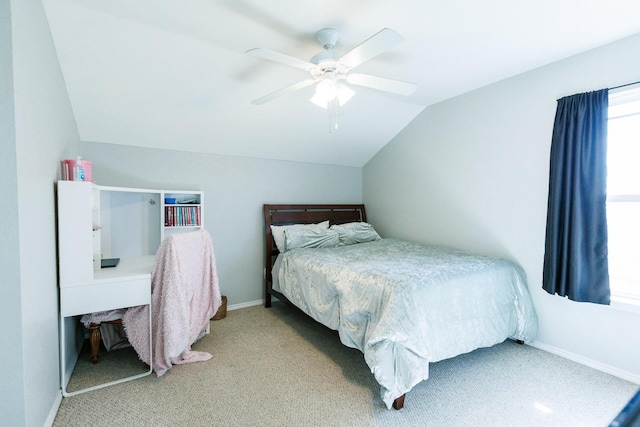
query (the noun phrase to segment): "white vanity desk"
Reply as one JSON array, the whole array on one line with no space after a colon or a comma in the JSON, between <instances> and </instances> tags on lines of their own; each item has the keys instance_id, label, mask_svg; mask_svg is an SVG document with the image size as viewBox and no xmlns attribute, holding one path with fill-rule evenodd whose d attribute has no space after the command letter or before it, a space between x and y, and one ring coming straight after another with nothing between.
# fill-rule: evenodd
<instances>
[{"instance_id":1,"label":"white vanity desk","mask_svg":"<svg viewBox=\"0 0 640 427\"><path fill-rule=\"evenodd\" d=\"M132 258L123 258L116 267L103 269L95 272L95 278L90 282L72 287L65 287L60 289L60 297L61 313L64 317L128 307L150 304L151 300L151 270L153 265L154 255Z\"/></svg>"},{"instance_id":2,"label":"white vanity desk","mask_svg":"<svg viewBox=\"0 0 640 427\"><path fill-rule=\"evenodd\" d=\"M143 305L151 305L151 273L159 239L159 193L148 190L97 186L91 182L59 181L57 189L57 201L60 307L60 345L61 391L65 397L149 375L154 367L139 374L75 391L67 392L67 386L78 357L83 340L84 330L79 330L77 317L84 314ZM119 242L117 252L120 262L116 267L100 268L100 256L112 257L112 247ZM148 217L158 218L147 228L139 226ZM149 336L151 337L151 308L149 314ZM148 203L151 197L155 203ZM112 233L118 227L119 233ZM153 348L150 341L149 352Z\"/></svg>"},{"instance_id":3,"label":"white vanity desk","mask_svg":"<svg viewBox=\"0 0 640 427\"><path fill-rule=\"evenodd\" d=\"M142 305L149 305L149 354L152 354L151 307L151 271L154 259L153 255L121 259L117 267L105 268L95 272L93 280L73 286L65 287L60 289L60 335L61 344L66 342L64 322L65 317L81 315L87 313L97 312ZM67 384L66 360L65 345L61 345L62 392L65 397L97 389L142 377L148 375L152 372L152 361L148 371L143 373L72 392L67 392L66 388Z\"/></svg>"},{"instance_id":4,"label":"white vanity desk","mask_svg":"<svg viewBox=\"0 0 640 427\"><path fill-rule=\"evenodd\" d=\"M57 181L57 212L60 304L60 347L61 389L64 397L149 375L153 367L141 374L77 391L67 392L66 388L77 361L86 330L79 328L78 315L143 305L151 305L151 274L155 253L166 235L202 229L203 224L202 215L203 193L199 191L165 190L102 186L90 182L74 181ZM101 268L101 258L117 258L121 258L117 267ZM151 337L151 320L149 325Z\"/></svg>"}]
</instances>

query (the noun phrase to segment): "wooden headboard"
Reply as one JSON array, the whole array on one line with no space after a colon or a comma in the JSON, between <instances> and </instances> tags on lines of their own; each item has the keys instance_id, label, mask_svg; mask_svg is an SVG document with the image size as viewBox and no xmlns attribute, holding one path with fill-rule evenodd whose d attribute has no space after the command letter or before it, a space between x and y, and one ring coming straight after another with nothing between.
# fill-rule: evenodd
<instances>
[{"instance_id":1,"label":"wooden headboard","mask_svg":"<svg viewBox=\"0 0 640 427\"><path fill-rule=\"evenodd\" d=\"M273 239L271 225L311 224L329 220L331 225L352 222L367 222L364 204L292 204L288 205L280 204L263 204L265 240L266 245L265 254L265 307L271 307L271 295L275 295L280 299L287 300L284 296L272 289L271 269L279 252Z\"/></svg>"}]
</instances>

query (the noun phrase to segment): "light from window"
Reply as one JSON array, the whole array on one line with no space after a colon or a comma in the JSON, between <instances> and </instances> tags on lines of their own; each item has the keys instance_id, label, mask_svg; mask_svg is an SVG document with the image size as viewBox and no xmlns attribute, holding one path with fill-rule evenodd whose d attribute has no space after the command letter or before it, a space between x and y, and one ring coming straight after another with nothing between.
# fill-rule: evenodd
<instances>
[{"instance_id":1,"label":"light from window","mask_svg":"<svg viewBox=\"0 0 640 427\"><path fill-rule=\"evenodd\" d=\"M609 93L609 110L607 152L607 212L609 270L612 300L640 304L640 87Z\"/></svg>"}]
</instances>

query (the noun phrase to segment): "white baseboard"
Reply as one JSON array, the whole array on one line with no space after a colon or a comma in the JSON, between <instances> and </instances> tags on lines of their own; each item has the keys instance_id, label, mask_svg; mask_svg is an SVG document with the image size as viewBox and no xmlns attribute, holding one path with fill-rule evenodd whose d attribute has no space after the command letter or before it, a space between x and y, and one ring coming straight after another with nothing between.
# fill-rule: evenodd
<instances>
[{"instance_id":1,"label":"white baseboard","mask_svg":"<svg viewBox=\"0 0 640 427\"><path fill-rule=\"evenodd\" d=\"M227 308L228 312L229 311L255 306L262 305L264 304L264 299L260 300L258 300L237 304L229 305Z\"/></svg>"},{"instance_id":2,"label":"white baseboard","mask_svg":"<svg viewBox=\"0 0 640 427\"><path fill-rule=\"evenodd\" d=\"M56 398L52 406L48 416L43 425L46 427L51 427L53 424L63 398L61 389L57 394Z\"/></svg>"},{"instance_id":3,"label":"white baseboard","mask_svg":"<svg viewBox=\"0 0 640 427\"><path fill-rule=\"evenodd\" d=\"M530 343L528 341L526 344L539 349L559 356L609 374L636 384L640 384L640 375L636 374L590 359L584 357L540 342L535 341Z\"/></svg>"}]
</instances>

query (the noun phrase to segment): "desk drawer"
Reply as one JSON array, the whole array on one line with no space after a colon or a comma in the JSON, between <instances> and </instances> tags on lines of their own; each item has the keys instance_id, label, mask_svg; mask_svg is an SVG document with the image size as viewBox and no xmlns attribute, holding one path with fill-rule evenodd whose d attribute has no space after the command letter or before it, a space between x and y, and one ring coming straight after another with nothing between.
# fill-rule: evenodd
<instances>
[{"instance_id":1,"label":"desk drawer","mask_svg":"<svg viewBox=\"0 0 640 427\"><path fill-rule=\"evenodd\" d=\"M150 304L151 300L151 288L150 277L127 280L116 281L75 287L60 288L61 315L65 317L120 308L124 308L133 306Z\"/></svg>"}]
</instances>

